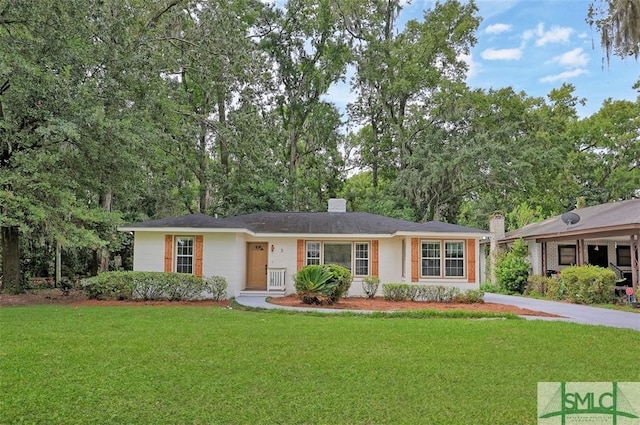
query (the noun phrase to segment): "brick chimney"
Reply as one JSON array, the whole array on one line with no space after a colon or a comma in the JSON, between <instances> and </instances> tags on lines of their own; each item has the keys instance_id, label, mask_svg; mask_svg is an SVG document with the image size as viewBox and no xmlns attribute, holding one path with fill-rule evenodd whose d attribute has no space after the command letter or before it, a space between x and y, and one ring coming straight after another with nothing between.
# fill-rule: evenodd
<instances>
[{"instance_id":1,"label":"brick chimney","mask_svg":"<svg viewBox=\"0 0 640 425\"><path fill-rule=\"evenodd\" d=\"M328 212L337 212L342 213L346 212L346 199L335 198L331 198L328 202Z\"/></svg>"}]
</instances>

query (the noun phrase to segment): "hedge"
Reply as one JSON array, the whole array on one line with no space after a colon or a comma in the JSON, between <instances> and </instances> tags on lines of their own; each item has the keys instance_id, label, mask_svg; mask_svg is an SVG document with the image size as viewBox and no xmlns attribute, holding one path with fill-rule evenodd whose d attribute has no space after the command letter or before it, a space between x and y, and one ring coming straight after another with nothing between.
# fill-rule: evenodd
<instances>
[{"instance_id":1,"label":"hedge","mask_svg":"<svg viewBox=\"0 0 640 425\"><path fill-rule=\"evenodd\" d=\"M423 285L400 283L387 283L382 285L383 297L388 300L397 301L405 301L444 302L483 303L483 298L484 292L476 290L469 290L462 292L458 287L449 287L438 285Z\"/></svg>"},{"instance_id":2,"label":"hedge","mask_svg":"<svg viewBox=\"0 0 640 425\"><path fill-rule=\"evenodd\" d=\"M103 272L94 277L82 280L82 286L87 296L93 299L116 300L129 300L133 299L152 300L169 300L173 301L201 299L205 298L218 300L226 298L226 281L223 277L217 276L202 278L190 274L176 273L125 271Z\"/></svg>"}]
</instances>

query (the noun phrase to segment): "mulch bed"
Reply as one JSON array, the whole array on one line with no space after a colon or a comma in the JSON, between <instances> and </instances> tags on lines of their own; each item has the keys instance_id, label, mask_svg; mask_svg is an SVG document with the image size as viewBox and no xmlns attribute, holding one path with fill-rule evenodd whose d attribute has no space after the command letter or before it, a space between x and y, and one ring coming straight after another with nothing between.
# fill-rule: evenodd
<instances>
[{"instance_id":1,"label":"mulch bed","mask_svg":"<svg viewBox=\"0 0 640 425\"><path fill-rule=\"evenodd\" d=\"M387 311L433 309L431 310L457 310L478 311L544 317L561 317L556 315L500 304L490 303L472 304L450 303L432 303L413 301L391 301L378 297L371 299L353 297L343 298L332 306L314 306L303 304L295 294L286 297L269 299L272 304L284 306L330 308L336 309ZM136 301L98 300L88 299L82 290L72 290L68 295L64 295L60 289L43 289L31 291L20 295L0 294L0 307L13 306L44 305L101 306L174 306L229 307L231 303L227 300L223 301Z\"/></svg>"},{"instance_id":2,"label":"mulch bed","mask_svg":"<svg viewBox=\"0 0 640 425\"><path fill-rule=\"evenodd\" d=\"M361 310L390 311L431 309L434 310L457 310L478 311L498 313L509 313L520 315L543 317L562 317L556 315L507 305L491 303L464 304L460 303L433 303L414 301L391 301L378 297L372 299L351 297L341 299L335 304L331 306L315 306L304 304L301 301L296 295L288 295L290 296L279 298L271 298L270 303L283 306L330 308L338 309Z\"/></svg>"}]
</instances>

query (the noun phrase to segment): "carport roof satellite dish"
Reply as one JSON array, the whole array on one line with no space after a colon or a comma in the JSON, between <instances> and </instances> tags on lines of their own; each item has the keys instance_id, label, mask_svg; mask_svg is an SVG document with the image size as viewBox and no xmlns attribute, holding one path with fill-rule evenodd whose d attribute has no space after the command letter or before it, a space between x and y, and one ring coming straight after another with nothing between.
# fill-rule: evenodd
<instances>
[{"instance_id":1,"label":"carport roof satellite dish","mask_svg":"<svg viewBox=\"0 0 640 425\"><path fill-rule=\"evenodd\" d=\"M561 215L562 220L565 224L570 225L577 224L580 220L580 216L577 214L573 212L566 212Z\"/></svg>"}]
</instances>

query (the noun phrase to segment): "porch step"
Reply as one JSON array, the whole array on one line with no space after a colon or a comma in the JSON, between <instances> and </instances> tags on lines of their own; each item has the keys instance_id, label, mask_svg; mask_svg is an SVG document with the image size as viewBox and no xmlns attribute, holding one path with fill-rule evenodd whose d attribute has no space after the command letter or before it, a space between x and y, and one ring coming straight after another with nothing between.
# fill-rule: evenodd
<instances>
[{"instance_id":1,"label":"porch step","mask_svg":"<svg viewBox=\"0 0 640 425\"><path fill-rule=\"evenodd\" d=\"M249 290L245 289L240 291L240 296L251 296L276 297L284 297L286 294L284 290L273 290L269 291L265 290Z\"/></svg>"}]
</instances>

